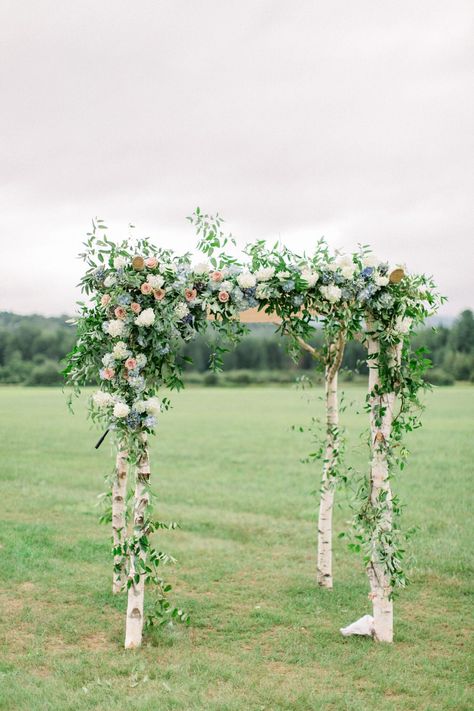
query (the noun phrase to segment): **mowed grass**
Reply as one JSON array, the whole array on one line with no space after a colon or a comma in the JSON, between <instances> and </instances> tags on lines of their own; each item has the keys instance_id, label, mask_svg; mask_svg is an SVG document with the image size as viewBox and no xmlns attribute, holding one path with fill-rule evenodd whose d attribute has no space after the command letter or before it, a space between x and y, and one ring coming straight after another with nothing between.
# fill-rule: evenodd
<instances>
[{"instance_id":1,"label":"mowed grass","mask_svg":"<svg viewBox=\"0 0 474 711\"><path fill-rule=\"evenodd\" d=\"M352 711L407 709L472 709L469 691L469 637L472 620L472 540L468 524L472 511L472 467L473 387L440 388L429 399L424 428L410 435L411 460L394 485L405 503L404 526L419 526L409 563L412 585L396 600L395 644L380 646L365 638L342 639L338 629L370 611L367 582L360 557L349 552L343 540L335 540L335 591L319 590L315 584L316 499L311 493L319 486L319 464L301 464L300 457L311 449L310 436L291 431L291 424L307 423L311 415L323 413L318 391L309 396L296 389L190 389L173 397L174 409L161 418L160 433L152 447L152 483L158 495L157 516L181 522L182 529L161 535L159 546L178 557L178 565L168 570L176 600L193 615L191 626L147 634L140 651L123 651L125 596L111 596L110 531L97 523L96 497L113 462L109 443L94 451L97 432L89 428L83 403L74 417L67 413L63 393L54 389L0 388L1 476L1 625L0 708L10 711L81 711L87 709L145 711L208 709L218 711L345 709ZM353 409L343 417L352 434L346 458L362 467L368 454L358 438L367 421ZM335 515L336 533L344 529L349 514L342 491ZM364 390L350 387L347 399L362 404Z\"/></svg>"}]
</instances>

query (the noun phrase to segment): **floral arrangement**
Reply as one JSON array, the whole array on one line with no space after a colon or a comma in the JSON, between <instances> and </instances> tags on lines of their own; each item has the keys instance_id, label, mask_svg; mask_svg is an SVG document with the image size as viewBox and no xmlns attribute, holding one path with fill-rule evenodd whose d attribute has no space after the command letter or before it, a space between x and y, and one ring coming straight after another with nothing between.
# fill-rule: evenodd
<instances>
[{"instance_id":1,"label":"floral arrangement","mask_svg":"<svg viewBox=\"0 0 474 711\"><path fill-rule=\"evenodd\" d=\"M118 448L127 452L128 462L137 465L146 452L148 437L156 432L159 416L170 404L167 397L159 397L161 390L182 388L181 343L202 332L218 331L210 366L219 370L224 352L244 334L246 327L239 321L239 314L253 307L276 315L291 353L297 358L318 321L324 329L326 343L320 360L330 366L335 343L371 331L379 340L380 391L400 394L401 409L396 419L390 453L398 462L403 451L401 434L417 425L418 392L424 385L421 375L427 363L422 354L412 354L409 344L409 332L435 310L441 300L430 277L407 274L404 266L391 267L363 247L351 255L331 254L324 240L318 242L313 256L297 255L277 244L269 250L261 240L247 246L243 262L224 252L228 244L235 244L231 235L225 237L220 216L211 217L197 209L190 220L196 230L203 259L194 262L189 254L178 256L170 250L158 249L147 239L127 240L117 243L107 239L104 222L97 220L87 237L81 257L88 266L80 284L89 302L81 302L77 321L78 340L64 371L67 382L78 392L83 385L99 382L101 387L90 397L90 417L114 433ZM122 556L122 569L131 570L127 558L133 550L132 570L143 551L138 548L145 534L165 525L145 517L143 528L113 552ZM360 505L355 521L360 540L373 547L376 528L366 506L366 489L359 487ZM389 566L396 566L396 573L390 572L392 585L404 584L393 538L382 552ZM393 346L403 344L401 362L393 361ZM330 475L337 476L342 470L339 460ZM327 430L334 443L340 432Z\"/></svg>"}]
</instances>

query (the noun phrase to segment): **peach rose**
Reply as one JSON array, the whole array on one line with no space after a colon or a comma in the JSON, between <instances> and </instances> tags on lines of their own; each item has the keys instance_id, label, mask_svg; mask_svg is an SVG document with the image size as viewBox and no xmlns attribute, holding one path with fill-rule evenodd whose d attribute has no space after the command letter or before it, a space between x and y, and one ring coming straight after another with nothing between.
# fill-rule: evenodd
<instances>
[{"instance_id":1,"label":"peach rose","mask_svg":"<svg viewBox=\"0 0 474 711\"><path fill-rule=\"evenodd\" d=\"M227 303L230 297L229 293L226 291L220 291L218 295L219 301L222 303Z\"/></svg>"},{"instance_id":2,"label":"peach rose","mask_svg":"<svg viewBox=\"0 0 474 711\"><path fill-rule=\"evenodd\" d=\"M112 368L104 368L103 371L103 378L106 380L112 380L115 376L115 370Z\"/></svg>"},{"instance_id":3,"label":"peach rose","mask_svg":"<svg viewBox=\"0 0 474 711\"><path fill-rule=\"evenodd\" d=\"M108 294L104 294L101 298L101 305L103 306L107 306L111 300L111 296Z\"/></svg>"},{"instance_id":4,"label":"peach rose","mask_svg":"<svg viewBox=\"0 0 474 711\"><path fill-rule=\"evenodd\" d=\"M124 319L126 315L126 312L124 308L119 306L115 308L114 313L117 319Z\"/></svg>"},{"instance_id":5,"label":"peach rose","mask_svg":"<svg viewBox=\"0 0 474 711\"><path fill-rule=\"evenodd\" d=\"M125 364L125 368L128 370L134 370L137 366L137 362L135 358L131 357L130 357L126 359Z\"/></svg>"},{"instance_id":6,"label":"peach rose","mask_svg":"<svg viewBox=\"0 0 474 711\"><path fill-rule=\"evenodd\" d=\"M185 297L188 302L192 301L193 300L197 297L197 290L195 289L186 288L185 291Z\"/></svg>"},{"instance_id":7,"label":"peach rose","mask_svg":"<svg viewBox=\"0 0 474 711\"><path fill-rule=\"evenodd\" d=\"M158 259L157 261L156 257L150 257L145 259L145 263L146 267L150 269L154 269L158 264Z\"/></svg>"},{"instance_id":8,"label":"peach rose","mask_svg":"<svg viewBox=\"0 0 474 711\"><path fill-rule=\"evenodd\" d=\"M147 295L151 293L152 292L152 288L150 284L148 282L144 282L141 286L140 289L142 294Z\"/></svg>"},{"instance_id":9,"label":"peach rose","mask_svg":"<svg viewBox=\"0 0 474 711\"><path fill-rule=\"evenodd\" d=\"M155 299L160 301L161 300L163 299L166 293L165 289L161 288L158 288L153 291Z\"/></svg>"},{"instance_id":10,"label":"peach rose","mask_svg":"<svg viewBox=\"0 0 474 711\"><path fill-rule=\"evenodd\" d=\"M211 273L211 280L214 282L221 282L223 279L223 275L221 271L215 271Z\"/></svg>"},{"instance_id":11,"label":"peach rose","mask_svg":"<svg viewBox=\"0 0 474 711\"><path fill-rule=\"evenodd\" d=\"M136 302L132 302L130 306L130 307L133 312L133 313L138 314L141 312L142 308L140 304Z\"/></svg>"}]
</instances>

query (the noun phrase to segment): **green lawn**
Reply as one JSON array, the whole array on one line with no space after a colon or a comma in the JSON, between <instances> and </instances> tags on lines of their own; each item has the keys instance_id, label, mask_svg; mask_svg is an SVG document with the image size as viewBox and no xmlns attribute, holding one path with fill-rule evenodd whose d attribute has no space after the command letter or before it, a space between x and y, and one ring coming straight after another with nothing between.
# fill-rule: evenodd
<instances>
[{"instance_id":1,"label":"green lawn","mask_svg":"<svg viewBox=\"0 0 474 711\"><path fill-rule=\"evenodd\" d=\"M108 442L96 453L97 432L90 429L81 406L74 417L68 414L60 390L0 388L1 478L1 615L0 708L10 711L80 711L84 709L148 711L201 709L219 711L346 709L350 711L472 709L474 704L469 694L469 630L472 620L472 541L468 527L472 504L472 471L473 387L440 388L430 397L424 428L411 435L412 456L396 487L406 505L405 526L418 525L410 568L413 585L396 601L395 644L378 646L368 639L343 639L337 630L370 610L367 583L360 558L348 552L342 539L335 542L335 588L332 593L315 587L315 529L316 501L310 492L318 487L320 466L300 464L299 457L310 449L309 436L291 431L291 424L305 423L313 413L321 412L321 403L294 389L190 389L173 397L175 409L162 417L160 435L152 449L152 479L160 501L157 511L161 518L178 520L183 528L162 535L164 549L178 557L178 565L169 570L176 600L192 613L192 626L147 635L141 651L123 651L125 597L112 598L108 530L97 523L96 495L103 490L103 476L113 465ZM354 413L344 416L353 433L347 457L361 466L367 453L357 437L365 425L365 416ZM336 532L343 530L349 511L344 504L336 510ZM351 387L348 398L362 402L363 390Z\"/></svg>"}]
</instances>

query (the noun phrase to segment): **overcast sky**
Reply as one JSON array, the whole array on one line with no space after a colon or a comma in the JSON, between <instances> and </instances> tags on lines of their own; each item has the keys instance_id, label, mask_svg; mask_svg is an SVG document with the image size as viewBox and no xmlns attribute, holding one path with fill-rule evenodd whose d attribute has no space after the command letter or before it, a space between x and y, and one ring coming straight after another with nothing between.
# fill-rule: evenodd
<instances>
[{"instance_id":1,"label":"overcast sky","mask_svg":"<svg viewBox=\"0 0 474 711\"><path fill-rule=\"evenodd\" d=\"M56 314L73 311L81 265L75 257L94 214L106 220L112 237L123 238L130 221L157 243L186 252L196 241L184 218L197 206L223 215L242 244L257 238L280 239L291 248L308 250L324 234L332 246L350 249L360 243L370 243L381 257L433 274L450 301L442 313L455 314L463 307L474 306L472 278L474 260L472 227L473 159L473 0L329 0L141 0L134 2L118 0L0 0L0 169L1 191L0 220L0 310Z\"/></svg>"}]
</instances>

